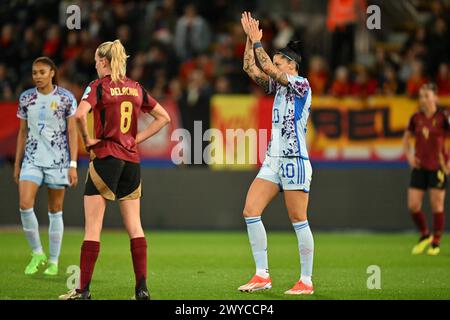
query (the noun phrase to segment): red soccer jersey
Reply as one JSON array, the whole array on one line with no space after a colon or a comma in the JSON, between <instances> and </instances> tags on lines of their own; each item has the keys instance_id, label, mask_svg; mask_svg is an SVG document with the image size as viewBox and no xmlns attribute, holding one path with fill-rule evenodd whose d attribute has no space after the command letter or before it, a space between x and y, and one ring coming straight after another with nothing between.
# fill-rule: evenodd
<instances>
[{"instance_id":1,"label":"red soccer jersey","mask_svg":"<svg viewBox=\"0 0 450 320\"><path fill-rule=\"evenodd\" d=\"M441 168L440 161L440 157L445 155L445 139L446 135L450 129L449 120L446 114L442 111L438 111L431 117L428 119L424 112L416 112L411 118L409 122L408 129L415 137L415 156L419 159L420 163L419 164L421 169L432 170L438 170Z\"/></svg>"},{"instance_id":2,"label":"red soccer jersey","mask_svg":"<svg viewBox=\"0 0 450 320\"><path fill-rule=\"evenodd\" d=\"M103 158L109 156L136 163L140 162L136 141L138 122L138 116L141 110L148 113L155 107L157 103L138 82L126 78L121 82L114 83L109 75L102 78L95 80L89 84L81 100L86 100L92 107L95 138L103 140L91 149L97 158Z\"/></svg>"}]
</instances>

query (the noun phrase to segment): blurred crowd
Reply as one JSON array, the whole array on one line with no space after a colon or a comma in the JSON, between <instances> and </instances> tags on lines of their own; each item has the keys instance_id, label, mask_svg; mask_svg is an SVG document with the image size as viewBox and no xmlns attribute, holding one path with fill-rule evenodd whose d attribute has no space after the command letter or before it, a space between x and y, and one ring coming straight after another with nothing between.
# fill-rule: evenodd
<instances>
[{"instance_id":1,"label":"blurred crowd","mask_svg":"<svg viewBox=\"0 0 450 320\"><path fill-rule=\"evenodd\" d=\"M45 0L41 1L12 1L0 5L2 19L0 39L0 100L15 100L22 91L31 86L31 63L37 56L45 55L53 59L59 67L61 85L69 89L80 99L86 85L97 77L94 62L95 48L103 41L120 39L130 55L128 63L128 76L143 84L156 99L170 98L178 102L180 107L198 105L198 117L207 116L210 96L215 93L262 93L248 78L242 70L242 60L246 39L240 24L240 14L243 9L255 12L263 31L264 46L271 53L284 46L292 39L302 39L304 30L296 25L288 15L272 15L262 9L261 0L245 0L245 8L238 1L216 0L187 2L171 0L137 1L64 1ZM429 18L422 23L410 26L410 37L399 49L393 50L387 46L379 45L371 49L373 58L370 64L355 63L355 31L358 24L365 23L366 0L329 0L322 13L326 22L326 31L331 40L331 52L316 52L306 57L301 67L301 74L308 77L315 95L353 96L364 97L374 94L406 94L415 98L422 83L433 80L437 84L440 95L450 94L449 58L450 41L448 29L450 25L450 9L440 1L428 1ZM81 30L69 30L66 26L68 4L78 4L81 9ZM287 1L293 10L301 10L301 0ZM344 3L349 6L346 11L342 9Z\"/></svg>"}]
</instances>

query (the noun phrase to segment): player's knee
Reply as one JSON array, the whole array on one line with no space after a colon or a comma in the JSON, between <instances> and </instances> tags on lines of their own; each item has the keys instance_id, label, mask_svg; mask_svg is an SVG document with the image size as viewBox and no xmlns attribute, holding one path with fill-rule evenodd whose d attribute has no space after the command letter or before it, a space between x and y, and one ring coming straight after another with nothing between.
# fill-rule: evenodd
<instances>
[{"instance_id":1,"label":"player's knee","mask_svg":"<svg viewBox=\"0 0 450 320\"><path fill-rule=\"evenodd\" d=\"M34 201L25 199L20 199L19 204L20 209L22 210L26 210L34 207Z\"/></svg>"},{"instance_id":2,"label":"player's knee","mask_svg":"<svg viewBox=\"0 0 450 320\"><path fill-rule=\"evenodd\" d=\"M63 210L63 204L61 203L52 203L51 205L50 203L48 207L49 211L49 212L54 213L59 212Z\"/></svg>"},{"instance_id":3,"label":"player's knee","mask_svg":"<svg viewBox=\"0 0 450 320\"><path fill-rule=\"evenodd\" d=\"M246 204L244 208L243 213L244 218L255 217L260 216L261 214L260 210L258 210L253 206Z\"/></svg>"},{"instance_id":4,"label":"player's knee","mask_svg":"<svg viewBox=\"0 0 450 320\"><path fill-rule=\"evenodd\" d=\"M431 203L431 208L432 212L436 213L440 213L444 211L444 205L441 203Z\"/></svg>"},{"instance_id":5,"label":"player's knee","mask_svg":"<svg viewBox=\"0 0 450 320\"><path fill-rule=\"evenodd\" d=\"M128 232L130 239L141 237L144 237L144 232L141 226L135 226L137 227L129 228L128 227Z\"/></svg>"},{"instance_id":6,"label":"player's knee","mask_svg":"<svg viewBox=\"0 0 450 320\"><path fill-rule=\"evenodd\" d=\"M303 222L307 220L307 218L306 214L289 214L289 218L291 222L292 223L296 223Z\"/></svg>"},{"instance_id":7,"label":"player's knee","mask_svg":"<svg viewBox=\"0 0 450 320\"><path fill-rule=\"evenodd\" d=\"M85 235L84 240L98 241L100 240L101 230L101 225L100 227L92 228L92 226L86 226L85 229Z\"/></svg>"},{"instance_id":8,"label":"player's knee","mask_svg":"<svg viewBox=\"0 0 450 320\"><path fill-rule=\"evenodd\" d=\"M408 210L412 213L416 213L421 211L421 205L420 203L412 202L410 203L408 203Z\"/></svg>"}]
</instances>

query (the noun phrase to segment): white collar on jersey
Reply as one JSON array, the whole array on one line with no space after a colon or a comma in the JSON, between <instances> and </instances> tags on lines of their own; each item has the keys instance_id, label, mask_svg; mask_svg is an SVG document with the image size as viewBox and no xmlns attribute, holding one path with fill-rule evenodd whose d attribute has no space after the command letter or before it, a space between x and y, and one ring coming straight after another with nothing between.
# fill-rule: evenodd
<instances>
[{"instance_id":1,"label":"white collar on jersey","mask_svg":"<svg viewBox=\"0 0 450 320\"><path fill-rule=\"evenodd\" d=\"M47 94L44 94L40 92L39 91L37 88L38 87L35 87L36 93L41 96L45 96L43 97L51 95L55 93L58 87L57 85L52 85L54 86L54 90L51 92Z\"/></svg>"}]
</instances>

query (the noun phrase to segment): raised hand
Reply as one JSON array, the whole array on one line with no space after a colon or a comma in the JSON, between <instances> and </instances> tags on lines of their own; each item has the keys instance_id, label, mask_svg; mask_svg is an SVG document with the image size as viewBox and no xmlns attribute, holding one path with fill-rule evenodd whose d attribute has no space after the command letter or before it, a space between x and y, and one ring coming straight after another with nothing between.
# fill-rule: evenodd
<instances>
[{"instance_id":1,"label":"raised hand","mask_svg":"<svg viewBox=\"0 0 450 320\"><path fill-rule=\"evenodd\" d=\"M244 11L241 16L241 23L244 31L247 36L248 34L248 30L249 22L248 15L249 15L248 13Z\"/></svg>"},{"instance_id":2,"label":"raised hand","mask_svg":"<svg viewBox=\"0 0 450 320\"><path fill-rule=\"evenodd\" d=\"M252 43L259 42L261 41L263 34L261 29L259 29L259 22L260 21L256 20L250 16L250 17L248 25L248 36L250 39Z\"/></svg>"}]
</instances>

